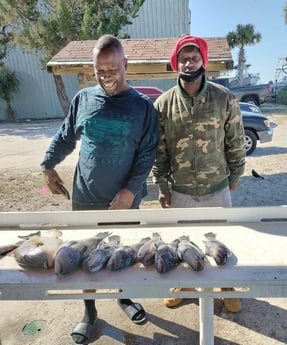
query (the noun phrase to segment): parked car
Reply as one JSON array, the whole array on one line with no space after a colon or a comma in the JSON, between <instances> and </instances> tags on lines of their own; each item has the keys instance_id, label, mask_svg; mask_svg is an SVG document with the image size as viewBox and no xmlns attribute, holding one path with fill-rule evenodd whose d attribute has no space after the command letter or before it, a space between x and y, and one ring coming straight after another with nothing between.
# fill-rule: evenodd
<instances>
[{"instance_id":1,"label":"parked car","mask_svg":"<svg viewBox=\"0 0 287 345\"><path fill-rule=\"evenodd\" d=\"M143 94L147 95L152 101L155 101L156 98L160 96L163 92L162 90L156 87L150 86L136 86L135 89Z\"/></svg>"},{"instance_id":2,"label":"parked car","mask_svg":"<svg viewBox=\"0 0 287 345\"><path fill-rule=\"evenodd\" d=\"M245 139L246 155L249 155L253 153L257 146L257 142L264 143L272 141L273 135L273 128L277 125L271 124L267 117L263 115L259 107L255 105L248 103L243 102L239 102L239 104L242 116L244 129L245 133ZM156 87L139 86L134 88L151 98L154 101L157 97L163 93L163 91Z\"/></svg>"},{"instance_id":3,"label":"parked car","mask_svg":"<svg viewBox=\"0 0 287 345\"><path fill-rule=\"evenodd\" d=\"M275 126L275 124L271 124L267 117L263 115L259 107L248 103L239 102L239 104L242 116L244 129L245 133L245 139L246 155L253 153L257 146L257 142L264 143L272 141L273 135L273 129Z\"/></svg>"}]
</instances>

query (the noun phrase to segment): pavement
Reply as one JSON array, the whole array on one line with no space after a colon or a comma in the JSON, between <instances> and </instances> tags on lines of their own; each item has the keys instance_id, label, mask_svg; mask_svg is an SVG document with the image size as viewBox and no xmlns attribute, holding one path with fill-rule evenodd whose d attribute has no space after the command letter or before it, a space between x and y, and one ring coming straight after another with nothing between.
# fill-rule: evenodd
<instances>
[{"instance_id":1,"label":"pavement","mask_svg":"<svg viewBox=\"0 0 287 345\"><path fill-rule=\"evenodd\" d=\"M121 344L134 345L200 345L199 334L200 328L198 299L186 299L183 304L175 308L167 308L163 306L162 299L135 299L143 305L147 313L147 322L142 325L136 325L131 322L117 305L116 300L97 300L98 318L97 326L91 340L90 344L105 345L117 345ZM63 301L0 301L0 345L72 345L70 333L77 322L81 320L83 312L83 302L79 300L67 300ZM282 298L266 299L242 299L242 311L235 314L227 312L224 308L221 300L215 300L214 309L214 345L278 345L287 343L287 299ZM56 121L36 124L25 123L16 130L14 125L5 124L0 126L0 136L1 148L0 157L1 165L11 164L11 168L19 169L26 165L33 167L38 171L41 158L60 123ZM17 151L18 159L10 159L16 152L10 152L8 143L11 139L17 143L19 150ZM74 166L76 154L66 160L65 164Z\"/></svg>"}]
</instances>

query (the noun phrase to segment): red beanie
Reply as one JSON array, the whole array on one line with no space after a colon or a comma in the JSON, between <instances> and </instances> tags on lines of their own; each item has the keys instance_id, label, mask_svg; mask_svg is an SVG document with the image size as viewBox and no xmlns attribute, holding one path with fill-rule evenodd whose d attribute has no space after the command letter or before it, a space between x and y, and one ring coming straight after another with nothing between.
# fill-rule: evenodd
<instances>
[{"instance_id":1,"label":"red beanie","mask_svg":"<svg viewBox=\"0 0 287 345\"><path fill-rule=\"evenodd\" d=\"M203 67L205 68L208 62L208 47L207 42L203 39L198 37L187 35L178 40L173 50L170 59L170 63L172 68L176 73L178 69L177 62L177 58L180 51L183 47L194 45L194 46L198 47L199 50L202 56L203 62Z\"/></svg>"}]
</instances>

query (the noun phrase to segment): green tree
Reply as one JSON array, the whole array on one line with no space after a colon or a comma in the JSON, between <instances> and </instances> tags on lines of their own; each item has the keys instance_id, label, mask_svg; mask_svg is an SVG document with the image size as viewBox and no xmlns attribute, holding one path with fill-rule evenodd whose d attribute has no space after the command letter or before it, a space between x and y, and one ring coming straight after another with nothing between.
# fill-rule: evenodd
<instances>
[{"instance_id":1,"label":"green tree","mask_svg":"<svg viewBox=\"0 0 287 345\"><path fill-rule=\"evenodd\" d=\"M11 31L9 31L8 26L2 25L2 20L0 16L0 61L4 59L7 56L10 42L13 40L13 36Z\"/></svg>"},{"instance_id":2,"label":"green tree","mask_svg":"<svg viewBox=\"0 0 287 345\"><path fill-rule=\"evenodd\" d=\"M123 27L131 23L131 20L136 17L140 8L143 4L144 0L76 0L49 0L45 1L33 0L0 0L0 12L5 20L5 22L10 24L14 29L15 42L31 50L42 52L41 67L45 68L46 64L56 53L73 40L83 40L96 39L103 34L110 33L120 38L120 32ZM64 114L68 112L69 102L65 90L63 81L60 75L53 75L56 86L57 92Z\"/></svg>"},{"instance_id":3,"label":"green tree","mask_svg":"<svg viewBox=\"0 0 287 345\"><path fill-rule=\"evenodd\" d=\"M286 1L284 8L284 14L285 22L287 25L287 3Z\"/></svg>"},{"instance_id":4,"label":"green tree","mask_svg":"<svg viewBox=\"0 0 287 345\"><path fill-rule=\"evenodd\" d=\"M251 24L244 25L238 24L235 31L229 32L226 37L229 47L232 48L239 47L238 58L238 66L237 64L239 84L243 86L243 77L244 71L246 64L246 58L245 47L249 45L253 45L261 41L261 33L255 33L254 26Z\"/></svg>"},{"instance_id":5,"label":"green tree","mask_svg":"<svg viewBox=\"0 0 287 345\"><path fill-rule=\"evenodd\" d=\"M13 97L13 93L17 91L18 89L19 82L14 72L12 72L3 64L5 63L0 62L0 99L3 99L6 103L7 120L11 122L15 122L15 114L13 109L11 105L11 102Z\"/></svg>"},{"instance_id":6,"label":"green tree","mask_svg":"<svg viewBox=\"0 0 287 345\"><path fill-rule=\"evenodd\" d=\"M0 99L2 99L6 102L6 106L7 120L10 121L15 121L15 113L12 107L11 102L13 97L13 93L18 90L19 82L15 74L8 69L4 64L3 59L7 56L10 43L13 38L11 31L7 30L7 26L2 26L1 24L2 20L0 16Z\"/></svg>"}]
</instances>

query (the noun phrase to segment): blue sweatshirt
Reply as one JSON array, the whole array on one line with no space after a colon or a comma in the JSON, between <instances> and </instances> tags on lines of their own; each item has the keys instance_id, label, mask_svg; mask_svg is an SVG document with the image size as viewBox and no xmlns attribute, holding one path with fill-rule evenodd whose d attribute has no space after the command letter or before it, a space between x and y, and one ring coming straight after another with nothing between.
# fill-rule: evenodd
<instances>
[{"instance_id":1,"label":"blue sweatshirt","mask_svg":"<svg viewBox=\"0 0 287 345\"><path fill-rule=\"evenodd\" d=\"M84 205L108 206L114 197L121 189L126 188L136 196L132 208L137 208L142 198L147 194L146 181L154 162L158 141L158 121L153 104L149 99L132 88L109 97L99 85L80 90L72 100L68 114L61 127L56 134L49 147L41 164L42 170L51 169L61 162L75 149L77 141L81 139L81 146L73 184L73 202Z\"/></svg>"}]
</instances>

